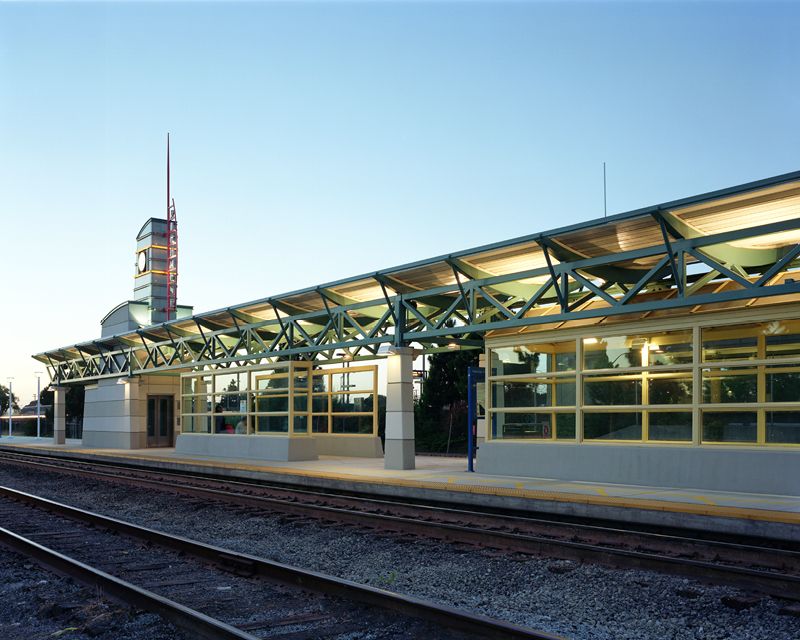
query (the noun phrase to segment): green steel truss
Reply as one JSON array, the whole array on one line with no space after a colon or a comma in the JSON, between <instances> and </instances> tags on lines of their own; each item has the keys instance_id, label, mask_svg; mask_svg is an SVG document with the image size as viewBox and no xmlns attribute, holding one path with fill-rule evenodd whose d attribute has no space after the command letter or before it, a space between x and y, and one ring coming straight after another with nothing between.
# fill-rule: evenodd
<instances>
[{"instance_id":1,"label":"green steel truss","mask_svg":"<svg viewBox=\"0 0 800 640\"><path fill-rule=\"evenodd\" d=\"M416 343L427 353L452 348L482 348L485 334L503 329L762 298L800 294L800 284L786 275L800 264L800 217L761 216L762 224L706 235L672 213L677 209L800 181L800 172L553 231L528 236L236 306L34 355L47 366L54 382L84 382L123 375L171 373L200 368L224 368L244 364L256 364L291 358L335 362L342 361L342 351L355 360L375 358L381 344L405 345ZM562 239L602 234L606 225L622 225L633 222L657 230L660 240L649 246L591 256L572 250ZM497 275L476 266L473 258L516 247L544 257L543 265ZM438 275L438 283L447 272L450 283L419 287L408 285L403 274L428 270ZM360 301L340 293L349 286L378 293ZM748 240L777 237L767 248L747 248ZM291 302L300 299L306 300L303 309ZM309 300L317 301L310 311Z\"/></svg>"}]
</instances>

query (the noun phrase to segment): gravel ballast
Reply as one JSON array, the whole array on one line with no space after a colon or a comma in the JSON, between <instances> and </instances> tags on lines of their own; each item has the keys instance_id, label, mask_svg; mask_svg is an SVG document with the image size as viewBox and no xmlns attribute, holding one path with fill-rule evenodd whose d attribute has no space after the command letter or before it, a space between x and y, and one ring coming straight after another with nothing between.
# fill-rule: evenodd
<instances>
[{"instance_id":1,"label":"gravel ballast","mask_svg":"<svg viewBox=\"0 0 800 640\"><path fill-rule=\"evenodd\" d=\"M778 613L790 603L768 597L760 598L751 607L738 611L724 602L750 594L732 588L713 586L651 572L614 570L604 567L513 555L495 557L474 552L462 553L448 545L417 541L401 543L336 528L322 528L315 525L295 526L278 518L220 508L152 492L8 466L0 467L0 484L68 504L196 540L462 609L574 640L693 640L797 640L800 636L800 618ZM0 637L6 629L9 591L19 581L18 566L15 574L0 573Z\"/></svg>"}]
</instances>

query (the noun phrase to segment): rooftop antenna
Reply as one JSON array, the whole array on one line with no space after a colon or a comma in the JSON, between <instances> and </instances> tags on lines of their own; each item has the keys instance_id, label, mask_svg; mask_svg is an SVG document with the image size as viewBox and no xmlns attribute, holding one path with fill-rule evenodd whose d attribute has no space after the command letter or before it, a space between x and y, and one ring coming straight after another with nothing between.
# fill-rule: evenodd
<instances>
[{"instance_id":1,"label":"rooftop antenna","mask_svg":"<svg viewBox=\"0 0 800 640\"><path fill-rule=\"evenodd\" d=\"M604 173L604 217L607 217L607 207L606 186L606 164L604 161L603 165Z\"/></svg>"},{"instance_id":2,"label":"rooftop antenna","mask_svg":"<svg viewBox=\"0 0 800 640\"><path fill-rule=\"evenodd\" d=\"M166 310L168 322L176 318L177 302L177 286L178 244L176 210L174 200L170 200L170 172L169 149L169 134L168 132L167 149L167 235L168 240L167 273L167 306Z\"/></svg>"}]
</instances>

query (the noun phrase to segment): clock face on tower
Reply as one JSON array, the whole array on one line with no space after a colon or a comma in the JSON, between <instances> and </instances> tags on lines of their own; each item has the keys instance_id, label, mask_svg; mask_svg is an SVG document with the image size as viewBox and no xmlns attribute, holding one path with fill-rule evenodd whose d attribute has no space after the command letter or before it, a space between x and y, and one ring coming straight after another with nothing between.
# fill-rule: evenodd
<instances>
[{"instance_id":1,"label":"clock face on tower","mask_svg":"<svg viewBox=\"0 0 800 640\"><path fill-rule=\"evenodd\" d=\"M137 264L138 271L140 274L145 272L147 265L147 259L146 252L147 251L143 250L138 253Z\"/></svg>"}]
</instances>

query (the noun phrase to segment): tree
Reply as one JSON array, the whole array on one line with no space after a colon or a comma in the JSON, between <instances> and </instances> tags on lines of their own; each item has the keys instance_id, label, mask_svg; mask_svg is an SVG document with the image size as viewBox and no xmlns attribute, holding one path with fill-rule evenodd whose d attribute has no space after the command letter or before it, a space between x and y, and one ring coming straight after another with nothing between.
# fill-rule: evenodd
<instances>
[{"instance_id":1,"label":"tree","mask_svg":"<svg viewBox=\"0 0 800 640\"><path fill-rule=\"evenodd\" d=\"M8 387L0 384L0 413L4 413L8 410L9 404L9 391ZM13 407L15 411L19 411L18 397L15 393L13 400Z\"/></svg>"},{"instance_id":2,"label":"tree","mask_svg":"<svg viewBox=\"0 0 800 640\"><path fill-rule=\"evenodd\" d=\"M448 438L450 438L450 451L466 451L468 420L468 368L478 365L480 350L468 350L466 351L451 351L433 354L429 358L429 373L423 385L421 397L415 407L415 437L417 451L444 452L447 448ZM452 438L450 436L452 424Z\"/></svg>"}]
</instances>

